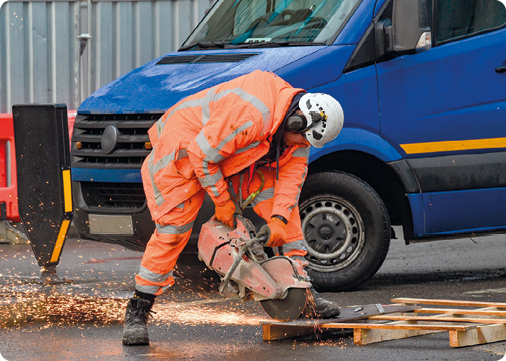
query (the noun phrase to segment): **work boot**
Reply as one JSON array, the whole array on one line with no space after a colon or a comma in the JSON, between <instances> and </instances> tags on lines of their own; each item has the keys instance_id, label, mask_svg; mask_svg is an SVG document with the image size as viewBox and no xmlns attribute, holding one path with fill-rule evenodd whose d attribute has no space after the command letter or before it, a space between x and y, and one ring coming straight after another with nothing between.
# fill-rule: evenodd
<instances>
[{"instance_id":1,"label":"work boot","mask_svg":"<svg viewBox=\"0 0 506 361\"><path fill-rule=\"evenodd\" d=\"M303 314L304 317L317 318L329 318L336 317L340 315L340 311L339 307L337 303L326 300L317 292L313 286L310 289L311 296L308 298L311 298L306 305Z\"/></svg>"},{"instance_id":2,"label":"work boot","mask_svg":"<svg viewBox=\"0 0 506 361\"><path fill-rule=\"evenodd\" d=\"M122 341L123 345L149 345L149 338L147 328L147 322L148 318L151 314L151 310L153 303L149 299L135 298L131 298L127 306L122 337Z\"/></svg>"}]
</instances>

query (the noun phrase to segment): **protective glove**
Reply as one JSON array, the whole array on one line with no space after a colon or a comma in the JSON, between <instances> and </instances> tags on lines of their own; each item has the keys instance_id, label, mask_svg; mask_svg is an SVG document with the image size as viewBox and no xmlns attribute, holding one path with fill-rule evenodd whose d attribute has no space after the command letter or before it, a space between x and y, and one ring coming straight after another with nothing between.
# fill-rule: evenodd
<instances>
[{"instance_id":1,"label":"protective glove","mask_svg":"<svg viewBox=\"0 0 506 361\"><path fill-rule=\"evenodd\" d=\"M220 221L226 225L232 228L235 228L234 221L234 214L236 210L236 207L234 202L230 199L227 202L221 205L216 205L215 208L215 217Z\"/></svg>"},{"instance_id":2,"label":"protective glove","mask_svg":"<svg viewBox=\"0 0 506 361\"><path fill-rule=\"evenodd\" d=\"M263 247L280 247L287 241L286 224L282 220L276 217L272 217L270 222L262 226L256 236L259 237L266 235L268 238Z\"/></svg>"}]
</instances>

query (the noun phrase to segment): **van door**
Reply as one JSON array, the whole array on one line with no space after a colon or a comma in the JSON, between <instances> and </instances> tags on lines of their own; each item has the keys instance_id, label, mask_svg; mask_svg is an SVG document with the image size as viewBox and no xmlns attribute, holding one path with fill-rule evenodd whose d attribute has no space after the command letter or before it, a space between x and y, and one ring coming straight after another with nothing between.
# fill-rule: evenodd
<instances>
[{"instance_id":1,"label":"van door","mask_svg":"<svg viewBox=\"0 0 506 361\"><path fill-rule=\"evenodd\" d=\"M408 195L415 214L419 211L421 222L415 221L414 236L471 231L482 231L506 227L506 123L506 28L506 9L501 2L493 0L432 0L429 5L432 9L433 48L423 53L401 56L377 64L381 117L381 134L404 154L417 177L420 185L421 194Z\"/></svg>"}]
</instances>

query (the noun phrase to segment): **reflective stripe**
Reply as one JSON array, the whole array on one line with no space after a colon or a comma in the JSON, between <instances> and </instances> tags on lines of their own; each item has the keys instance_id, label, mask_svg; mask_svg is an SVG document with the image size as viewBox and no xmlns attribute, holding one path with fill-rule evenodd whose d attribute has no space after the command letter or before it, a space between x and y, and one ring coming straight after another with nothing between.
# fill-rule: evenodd
<instances>
[{"instance_id":1,"label":"reflective stripe","mask_svg":"<svg viewBox=\"0 0 506 361\"><path fill-rule=\"evenodd\" d=\"M216 149L217 151L221 151L226 145L228 143L234 139L237 135L247 129L253 125L253 121L249 121L244 124L238 128L233 131L233 132L223 139L217 147Z\"/></svg>"},{"instance_id":2,"label":"reflective stripe","mask_svg":"<svg viewBox=\"0 0 506 361\"><path fill-rule=\"evenodd\" d=\"M199 180L202 186L205 187L210 187L215 186L218 181L223 178L223 177L222 173L220 169L218 169L218 172L213 175L206 176L205 178L199 178Z\"/></svg>"},{"instance_id":3,"label":"reflective stripe","mask_svg":"<svg viewBox=\"0 0 506 361\"><path fill-rule=\"evenodd\" d=\"M174 113L180 110L187 108L202 106L203 108L203 114L204 116L204 112L209 113L208 105L212 98L212 93L216 87L214 87L209 89L209 90L205 97L197 99L187 100L180 104L175 108L167 115L166 119L170 118ZM160 135L164 128L165 122L162 122L161 119L157 123L157 127L158 135ZM209 115L206 115L207 119L209 118ZM207 105L207 111L205 108Z\"/></svg>"},{"instance_id":4,"label":"reflective stripe","mask_svg":"<svg viewBox=\"0 0 506 361\"><path fill-rule=\"evenodd\" d=\"M203 160L202 167L204 174L204 178L199 178L199 180L204 187L206 187L202 184L206 184L206 179L211 177L209 170L209 162L207 158ZM213 185L210 186L210 190L216 198L220 196L220 194L217 188ZM222 174L220 170L216 173L222 176Z\"/></svg>"},{"instance_id":5,"label":"reflective stripe","mask_svg":"<svg viewBox=\"0 0 506 361\"><path fill-rule=\"evenodd\" d=\"M173 275L173 272L171 271L167 273L163 274L158 274L149 270L146 268L142 266L140 266L138 274L141 278L149 282L159 283L164 282L170 277Z\"/></svg>"},{"instance_id":6,"label":"reflective stripe","mask_svg":"<svg viewBox=\"0 0 506 361\"><path fill-rule=\"evenodd\" d=\"M308 158L310 153L310 147L305 148L303 147L298 147L293 153L292 157L299 157Z\"/></svg>"},{"instance_id":7,"label":"reflective stripe","mask_svg":"<svg viewBox=\"0 0 506 361\"><path fill-rule=\"evenodd\" d=\"M168 285L163 287L157 286L149 286L136 284L135 289L143 293L145 293L155 295L159 294L160 289L162 290L162 294L164 292L171 287L172 287L172 283Z\"/></svg>"},{"instance_id":8,"label":"reflective stripe","mask_svg":"<svg viewBox=\"0 0 506 361\"><path fill-rule=\"evenodd\" d=\"M156 224L156 229L158 233L167 234L183 234L191 230L193 226L194 222L195 221L193 221L189 223L181 226L171 225L161 225L157 223Z\"/></svg>"},{"instance_id":9,"label":"reflective stripe","mask_svg":"<svg viewBox=\"0 0 506 361\"><path fill-rule=\"evenodd\" d=\"M299 240L297 241L292 242L288 243L285 243L283 246L283 251L286 252L294 250L306 251L307 250L304 244L304 242L303 240Z\"/></svg>"},{"instance_id":10,"label":"reflective stripe","mask_svg":"<svg viewBox=\"0 0 506 361\"><path fill-rule=\"evenodd\" d=\"M238 154L247 151L256 147L261 143L260 141L256 141L245 147L237 150L235 153L236 154Z\"/></svg>"},{"instance_id":11,"label":"reflective stripe","mask_svg":"<svg viewBox=\"0 0 506 361\"><path fill-rule=\"evenodd\" d=\"M264 123L264 129L271 124L266 124L270 119L270 109L259 99L253 95L248 93L239 87L234 89L228 89L218 93L214 95L213 100L214 101L218 100L230 94L234 94L238 96L243 100L250 103L253 106L262 114Z\"/></svg>"},{"instance_id":12,"label":"reflective stripe","mask_svg":"<svg viewBox=\"0 0 506 361\"><path fill-rule=\"evenodd\" d=\"M240 133L253 125L253 121L249 121L236 129L221 141L215 149L209 143L205 135L203 129L196 138L196 141L199 146L201 150L206 156L206 160L218 163L224 159L224 158L219 152L231 141Z\"/></svg>"},{"instance_id":13,"label":"reflective stripe","mask_svg":"<svg viewBox=\"0 0 506 361\"><path fill-rule=\"evenodd\" d=\"M196 141L199 146L201 150L206 156L205 160L215 162L213 163L218 163L224 159L224 157L223 156L219 154L218 150L214 149L209 143L202 130L196 137Z\"/></svg>"},{"instance_id":14,"label":"reflective stripe","mask_svg":"<svg viewBox=\"0 0 506 361\"><path fill-rule=\"evenodd\" d=\"M163 205L164 200L161 193L157 187L154 180L154 173L156 173L152 170L154 169L153 163L155 148L153 148L149 157L148 164L148 170L150 175L151 183L153 190L155 201L155 202L159 207L162 203Z\"/></svg>"},{"instance_id":15,"label":"reflective stripe","mask_svg":"<svg viewBox=\"0 0 506 361\"><path fill-rule=\"evenodd\" d=\"M168 164L174 160L174 157L175 151L174 151L169 154L168 154L163 157L157 162L156 162L150 170L152 173L153 174L154 174L166 167Z\"/></svg>"},{"instance_id":16,"label":"reflective stripe","mask_svg":"<svg viewBox=\"0 0 506 361\"><path fill-rule=\"evenodd\" d=\"M176 206L175 208L185 209L184 208L184 206L185 202L182 202L182 203Z\"/></svg>"},{"instance_id":17,"label":"reflective stripe","mask_svg":"<svg viewBox=\"0 0 506 361\"><path fill-rule=\"evenodd\" d=\"M210 114L209 103L213 101L217 101L230 94L234 94L238 96L243 100L248 102L258 110L262 115L264 123L264 132L271 123L267 123L270 119L270 110L262 101L253 95L248 93L241 88L229 89L214 94L215 87L209 89L209 90L203 98L189 100L185 101L171 111L166 118L167 119L176 112L182 109L200 106L202 107L202 124L205 125L210 118ZM158 135L159 137L164 128L165 123L164 123L161 117L157 122L157 129Z\"/></svg>"},{"instance_id":18,"label":"reflective stripe","mask_svg":"<svg viewBox=\"0 0 506 361\"><path fill-rule=\"evenodd\" d=\"M162 287L161 286L162 292L164 292L171 287L172 287L172 284L169 284L169 285Z\"/></svg>"},{"instance_id":19,"label":"reflective stripe","mask_svg":"<svg viewBox=\"0 0 506 361\"><path fill-rule=\"evenodd\" d=\"M164 203L164 200L161 193L157 187L154 180L154 174L166 167L174 160L175 155L175 151L171 152L171 153L163 157L157 162L153 164L155 149L153 149L149 157L148 164L148 169L150 176L153 190L155 197L155 203L159 206ZM177 160L188 156L187 149L179 149Z\"/></svg>"},{"instance_id":20,"label":"reflective stripe","mask_svg":"<svg viewBox=\"0 0 506 361\"><path fill-rule=\"evenodd\" d=\"M297 196L296 196L294 205L288 208L291 212L297 206L299 199L301 191L301 189L304 183L304 181L303 181L302 181L298 188L298 191ZM301 178L303 180L305 180L305 178L307 174L308 168L306 167L305 171Z\"/></svg>"},{"instance_id":21,"label":"reflective stripe","mask_svg":"<svg viewBox=\"0 0 506 361\"><path fill-rule=\"evenodd\" d=\"M222 174L220 170L212 176L209 170L209 162L218 163L224 159L226 159L218 152L221 150L240 133L253 125L253 121L249 121L244 124L232 132L220 142L218 146L214 148L210 145L202 130L196 138L196 142L206 157L202 163L202 169L204 174L204 178L198 178L203 187L209 187L215 197L219 197L221 195L215 185L222 178Z\"/></svg>"},{"instance_id":22,"label":"reflective stripe","mask_svg":"<svg viewBox=\"0 0 506 361\"><path fill-rule=\"evenodd\" d=\"M158 286L148 286L136 284L135 289L143 293L155 295L160 289L162 287Z\"/></svg>"},{"instance_id":23,"label":"reflective stripe","mask_svg":"<svg viewBox=\"0 0 506 361\"><path fill-rule=\"evenodd\" d=\"M164 124L163 120L163 116L161 117L160 117L156 123L156 126L158 138L159 138L163 130Z\"/></svg>"},{"instance_id":24,"label":"reflective stripe","mask_svg":"<svg viewBox=\"0 0 506 361\"><path fill-rule=\"evenodd\" d=\"M250 203L252 207L254 207L260 203L260 202L268 200L273 198L274 196L274 189L273 187L262 190L256 197L255 197L251 203Z\"/></svg>"},{"instance_id":25,"label":"reflective stripe","mask_svg":"<svg viewBox=\"0 0 506 361\"><path fill-rule=\"evenodd\" d=\"M174 151L166 155L159 160L152 168L153 174L161 170L167 166L171 162L175 160L175 149ZM189 157L186 149L180 149L178 153L178 156L176 160L179 160L185 157Z\"/></svg>"},{"instance_id":26,"label":"reflective stripe","mask_svg":"<svg viewBox=\"0 0 506 361\"><path fill-rule=\"evenodd\" d=\"M201 150L206 156L202 163L202 169L204 174L204 178L199 178L199 181L205 183L205 178L210 177L209 166L209 161L213 161L214 163L218 163L225 158L217 151L213 148L211 146L204 135L202 130L197 137L196 141ZM211 191L215 197L219 197L220 195L216 187L211 186ZM221 175L221 171L219 174Z\"/></svg>"},{"instance_id":27,"label":"reflective stripe","mask_svg":"<svg viewBox=\"0 0 506 361\"><path fill-rule=\"evenodd\" d=\"M202 99L205 103L201 105L202 107L202 124L205 125L208 121L210 118L210 109L209 105L212 100L214 100L214 95L213 93L216 87L216 86L212 88L206 93L206 96Z\"/></svg>"}]
</instances>

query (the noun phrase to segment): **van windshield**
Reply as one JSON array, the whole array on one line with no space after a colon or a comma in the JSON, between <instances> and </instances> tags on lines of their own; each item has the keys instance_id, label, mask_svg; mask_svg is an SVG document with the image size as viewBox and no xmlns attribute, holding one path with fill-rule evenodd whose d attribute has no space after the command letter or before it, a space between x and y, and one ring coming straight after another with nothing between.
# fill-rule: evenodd
<instances>
[{"instance_id":1,"label":"van windshield","mask_svg":"<svg viewBox=\"0 0 506 361\"><path fill-rule=\"evenodd\" d=\"M252 46L256 45L261 46L292 45L323 43L337 35L362 0L219 0L179 50L186 50L202 48L220 48Z\"/></svg>"}]
</instances>

